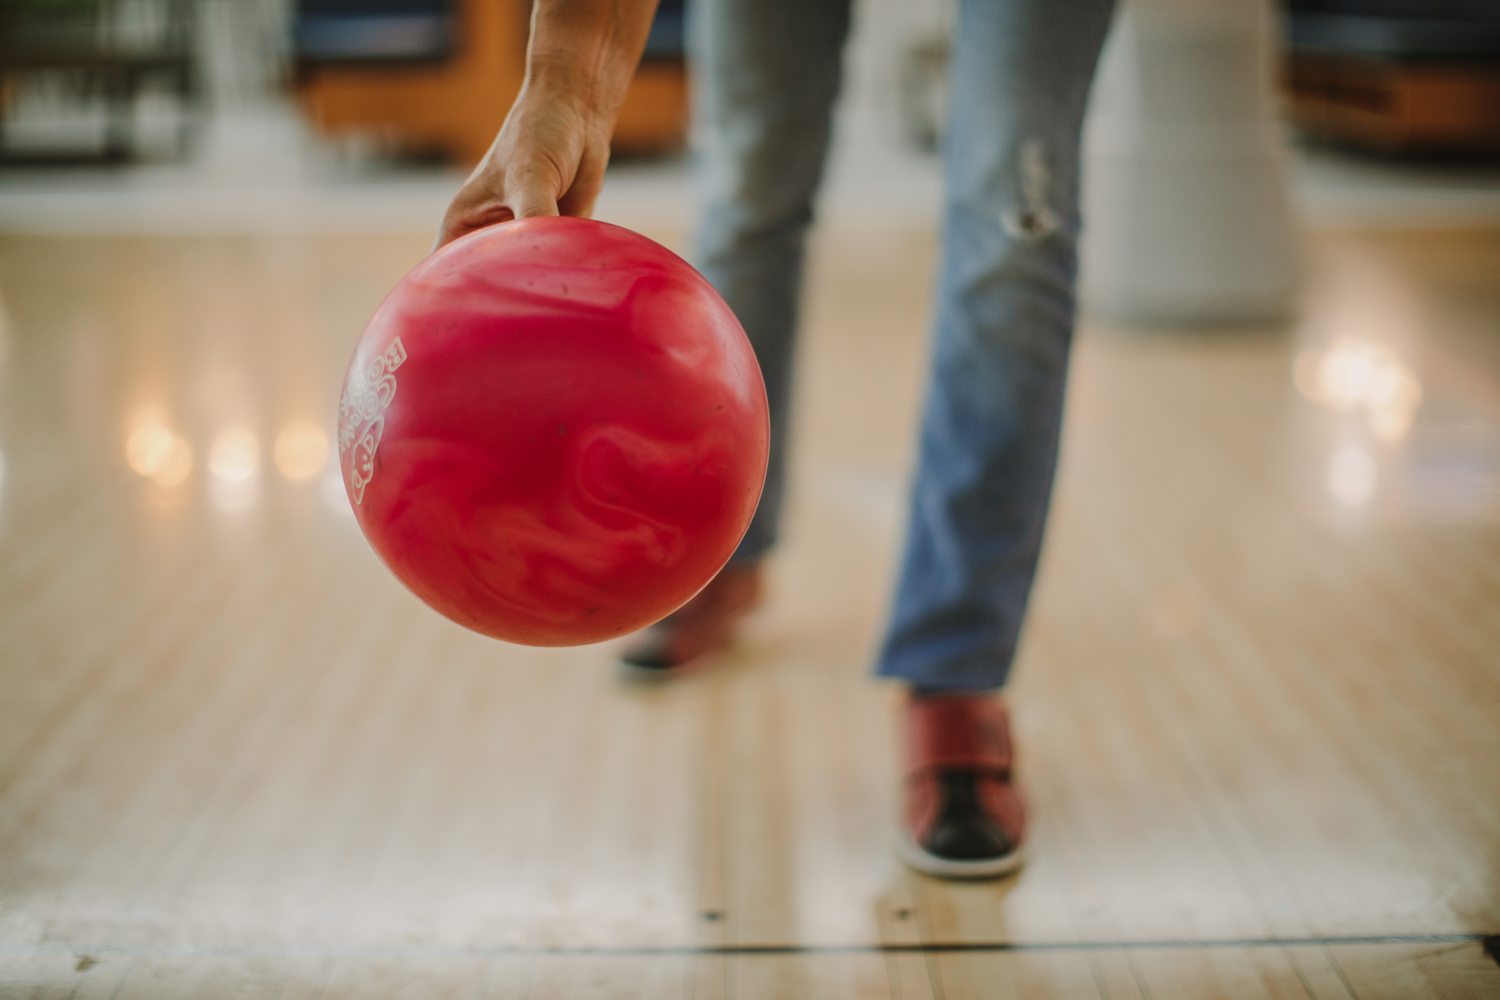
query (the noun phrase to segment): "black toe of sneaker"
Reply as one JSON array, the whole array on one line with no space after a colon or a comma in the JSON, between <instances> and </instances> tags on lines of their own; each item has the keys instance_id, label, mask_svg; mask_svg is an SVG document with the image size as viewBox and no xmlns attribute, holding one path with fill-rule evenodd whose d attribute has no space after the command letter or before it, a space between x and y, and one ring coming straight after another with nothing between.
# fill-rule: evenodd
<instances>
[{"instance_id":1,"label":"black toe of sneaker","mask_svg":"<svg viewBox=\"0 0 1500 1000\"><path fill-rule=\"evenodd\" d=\"M945 861L960 862L986 861L1012 854L1016 846L996 818L986 811L980 802L977 788L978 778L973 772L949 771L936 775L942 801L938 816L929 827L920 845L925 853Z\"/></svg>"},{"instance_id":2,"label":"black toe of sneaker","mask_svg":"<svg viewBox=\"0 0 1500 1000\"><path fill-rule=\"evenodd\" d=\"M952 694L911 698L907 705L907 756L904 821L895 845L902 860L914 869L935 876L953 878L991 878L1014 872L1023 862L1025 807L1012 775L1012 752L1006 713L1001 703L989 694Z\"/></svg>"}]
</instances>

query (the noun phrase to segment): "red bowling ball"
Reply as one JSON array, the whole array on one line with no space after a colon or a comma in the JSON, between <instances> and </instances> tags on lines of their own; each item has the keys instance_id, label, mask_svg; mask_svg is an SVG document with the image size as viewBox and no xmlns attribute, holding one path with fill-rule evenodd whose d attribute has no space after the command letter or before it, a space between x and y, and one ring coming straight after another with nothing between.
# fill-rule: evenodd
<instances>
[{"instance_id":1,"label":"red bowling ball","mask_svg":"<svg viewBox=\"0 0 1500 1000\"><path fill-rule=\"evenodd\" d=\"M489 227L449 244L414 268L385 299L359 340L342 388L338 448L346 489L361 529L384 563L422 600L452 620L489 636L530 645L573 645L603 640L652 624L685 603L725 564L747 527L759 498L767 463L769 426L765 388L752 350L731 310L700 275L680 258L647 238L616 226L574 218L537 218Z\"/></svg>"}]
</instances>

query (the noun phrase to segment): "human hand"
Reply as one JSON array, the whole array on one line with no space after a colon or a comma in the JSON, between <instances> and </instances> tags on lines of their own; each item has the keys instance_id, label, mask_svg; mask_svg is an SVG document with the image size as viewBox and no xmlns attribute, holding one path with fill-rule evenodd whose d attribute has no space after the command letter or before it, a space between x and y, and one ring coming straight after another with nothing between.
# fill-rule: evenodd
<instances>
[{"instance_id":1,"label":"human hand","mask_svg":"<svg viewBox=\"0 0 1500 1000\"><path fill-rule=\"evenodd\" d=\"M527 85L512 108L492 146L449 205L442 222L437 248L477 229L518 218L560 215L589 216L602 186L608 160L611 123L608 117L592 110L587 101L565 90Z\"/></svg>"}]
</instances>

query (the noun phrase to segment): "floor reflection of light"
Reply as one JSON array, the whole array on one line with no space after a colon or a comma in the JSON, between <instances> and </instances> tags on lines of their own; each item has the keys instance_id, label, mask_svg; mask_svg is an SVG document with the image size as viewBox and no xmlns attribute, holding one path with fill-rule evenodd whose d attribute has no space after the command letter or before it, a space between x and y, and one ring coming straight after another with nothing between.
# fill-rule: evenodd
<instances>
[{"instance_id":1,"label":"floor reflection of light","mask_svg":"<svg viewBox=\"0 0 1500 1000\"><path fill-rule=\"evenodd\" d=\"M193 463L191 448L182 438L174 436L164 457L150 477L153 483L162 488L169 489L182 485L188 478L191 472Z\"/></svg>"},{"instance_id":2,"label":"floor reflection of light","mask_svg":"<svg viewBox=\"0 0 1500 1000\"><path fill-rule=\"evenodd\" d=\"M209 498L216 508L227 513L233 513L245 510L255 505L259 498L260 483L257 478L235 479L212 478L208 485Z\"/></svg>"},{"instance_id":3,"label":"floor reflection of light","mask_svg":"<svg viewBox=\"0 0 1500 1000\"><path fill-rule=\"evenodd\" d=\"M167 459L175 435L163 425L155 421L149 420L140 423L132 430L126 441L126 456L128 464L140 476L151 478Z\"/></svg>"},{"instance_id":4,"label":"floor reflection of light","mask_svg":"<svg viewBox=\"0 0 1500 1000\"><path fill-rule=\"evenodd\" d=\"M1377 481L1377 468L1374 458L1366 448L1356 444L1346 444L1334 451L1329 460L1326 476L1327 488L1336 500L1348 506L1359 506L1368 502L1374 494Z\"/></svg>"},{"instance_id":5,"label":"floor reflection of light","mask_svg":"<svg viewBox=\"0 0 1500 1000\"><path fill-rule=\"evenodd\" d=\"M1402 439L1411 427L1422 396L1420 380L1395 352L1381 343L1356 337L1341 337L1322 349L1309 349L1299 354L1294 365L1294 383L1306 398L1337 411L1361 411L1379 438L1388 442Z\"/></svg>"},{"instance_id":6,"label":"floor reflection of light","mask_svg":"<svg viewBox=\"0 0 1500 1000\"><path fill-rule=\"evenodd\" d=\"M254 505L259 497L260 452L258 439L249 430L233 428L220 433L211 446L208 458L208 467L211 477L209 484L209 499L223 512L237 512Z\"/></svg>"},{"instance_id":7,"label":"floor reflection of light","mask_svg":"<svg viewBox=\"0 0 1500 1000\"><path fill-rule=\"evenodd\" d=\"M240 482L255 479L259 472L259 443L254 434L244 429L233 429L222 432L214 441L209 452L208 467L215 479L228 482Z\"/></svg>"},{"instance_id":8,"label":"floor reflection of light","mask_svg":"<svg viewBox=\"0 0 1500 1000\"><path fill-rule=\"evenodd\" d=\"M287 425L276 438L273 449L273 455L276 467L285 478L294 481L303 481L313 478L324 466L328 453L328 437L316 423L306 420L298 420Z\"/></svg>"},{"instance_id":9,"label":"floor reflection of light","mask_svg":"<svg viewBox=\"0 0 1500 1000\"><path fill-rule=\"evenodd\" d=\"M1409 402L1394 403L1376 410L1371 415L1371 424L1378 438L1385 442L1394 442L1403 439L1409 431L1414 420L1417 406L1414 399Z\"/></svg>"},{"instance_id":10,"label":"floor reflection of light","mask_svg":"<svg viewBox=\"0 0 1500 1000\"><path fill-rule=\"evenodd\" d=\"M125 451L127 463L134 472L163 488L170 489L182 485L190 475L193 463L192 449L184 439L170 430L165 424L154 418L146 417L138 421L127 438Z\"/></svg>"}]
</instances>

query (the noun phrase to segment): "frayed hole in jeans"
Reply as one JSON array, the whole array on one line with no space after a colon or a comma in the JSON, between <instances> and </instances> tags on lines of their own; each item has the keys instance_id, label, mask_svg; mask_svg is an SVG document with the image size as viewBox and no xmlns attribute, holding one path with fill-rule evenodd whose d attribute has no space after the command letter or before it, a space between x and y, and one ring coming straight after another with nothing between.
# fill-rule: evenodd
<instances>
[{"instance_id":1,"label":"frayed hole in jeans","mask_svg":"<svg viewBox=\"0 0 1500 1000\"><path fill-rule=\"evenodd\" d=\"M1030 240L1041 239L1056 231L1059 226L1058 216L1047 204L1051 183L1043 145L1040 140L1030 139L1021 144L1019 158L1020 197L1018 203L1002 212L1001 221L1005 232L1013 238Z\"/></svg>"},{"instance_id":2,"label":"frayed hole in jeans","mask_svg":"<svg viewBox=\"0 0 1500 1000\"><path fill-rule=\"evenodd\" d=\"M1002 217L1003 226L1007 234L1017 239L1040 239L1055 231L1057 227L1055 215L1046 209L1036 210L1025 208L1014 208L1005 212Z\"/></svg>"}]
</instances>

